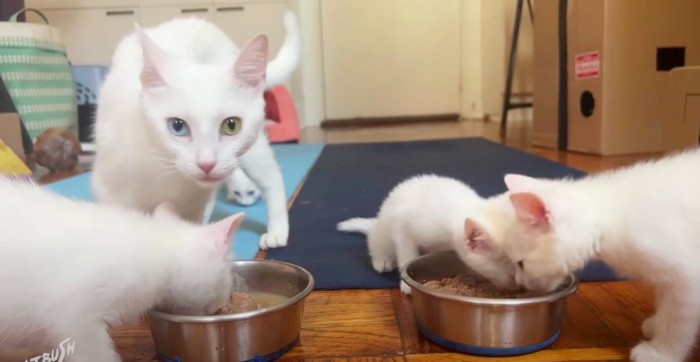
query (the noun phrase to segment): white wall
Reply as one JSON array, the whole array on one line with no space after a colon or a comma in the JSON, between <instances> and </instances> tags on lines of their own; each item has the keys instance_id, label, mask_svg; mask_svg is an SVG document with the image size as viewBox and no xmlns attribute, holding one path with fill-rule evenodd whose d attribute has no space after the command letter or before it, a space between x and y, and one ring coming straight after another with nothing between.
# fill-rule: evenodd
<instances>
[{"instance_id":1,"label":"white wall","mask_svg":"<svg viewBox=\"0 0 700 362\"><path fill-rule=\"evenodd\" d=\"M461 116L469 119L482 118L484 114L483 101L483 83L482 70L484 62L481 55L482 43L482 0L461 0L461 14L461 78Z\"/></svg>"}]
</instances>

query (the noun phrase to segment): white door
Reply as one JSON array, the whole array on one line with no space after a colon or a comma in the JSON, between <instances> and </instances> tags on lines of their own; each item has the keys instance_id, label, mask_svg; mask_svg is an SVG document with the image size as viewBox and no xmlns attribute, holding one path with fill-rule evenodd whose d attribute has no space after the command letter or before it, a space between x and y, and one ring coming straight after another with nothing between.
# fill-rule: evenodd
<instances>
[{"instance_id":1,"label":"white door","mask_svg":"<svg viewBox=\"0 0 700 362\"><path fill-rule=\"evenodd\" d=\"M51 25L60 29L63 41L66 47L68 56L72 64L100 64L107 65L111 64L112 55L119 41L134 29L134 23L138 21L138 9L115 8L113 9L77 9L55 10L42 10L43 14L47 17ZM31 13L28 19L33 22L43 22Z\"/></svg>"},{"instance_id":2,"label":"white door","mask_svg":"<svg viewBox=\"0 0 700 362\"><path fill-rule=\"evenodd\" d=\"M431 115L460 112L460 12L459 0L335 0L321 2L326 119L343 119L359 117L381 117Z\"/></svg>"},{"instance_id":3,"label":"white door","mask_svg":"<svg viewBox=\"0 0 700 362\"><path fill-rule=\"evenodd\" d=\"M199 17L212 21L213 17L212 7L208 6L194 6L169 6L147 7L142 7L140 10L140 24L145 27L152 27L177 17Z\"/></svg>"},{"instance_id":4,"label":"white door","mask_svg":"<svg viewBox=\"0 0 700 362\"><path fill-rule=\"evenodd\" d=\"M231 37L239 48L246 44L252 37L260 33L266 34L269 39L270 59L274 58L278 51L284 39L284 32L283 17L285 12L288 8L286 2L271 2L268 3L216 5L214 11L214 22L230 37Z\"/></svg>"}]
</instances>

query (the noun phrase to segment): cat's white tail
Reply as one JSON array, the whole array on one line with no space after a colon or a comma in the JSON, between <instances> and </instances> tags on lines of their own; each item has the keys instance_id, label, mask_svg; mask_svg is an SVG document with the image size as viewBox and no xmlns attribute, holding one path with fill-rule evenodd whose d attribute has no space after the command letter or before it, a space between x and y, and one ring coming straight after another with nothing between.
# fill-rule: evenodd
<instances>
[{"instance_id":1,"label":"cat's white tail","mask_svg":"<svg viewBox=\"0 0 700 362\"><path fill-rule=\"evenodd\" d=\"M352 218L337 224L337 230L344 232L354 232L366 234L369 232L370 228L375 224L376 218Z\"/></svg>"},{"instance_id":2,"label":"cat's white tail","mask_svg":"<svg viewBox=\"0 0 700 362\"><path fill-rule=\"evenodd\" d=\"M285 38L283 43L274 60L270 61L267 66L266 73L266 86L268 89L283 83L289 78L298 65L301 51L301 38L299 25L295 14L291 11L287 11L284 16Z\"/></svg>"}]
</instances>

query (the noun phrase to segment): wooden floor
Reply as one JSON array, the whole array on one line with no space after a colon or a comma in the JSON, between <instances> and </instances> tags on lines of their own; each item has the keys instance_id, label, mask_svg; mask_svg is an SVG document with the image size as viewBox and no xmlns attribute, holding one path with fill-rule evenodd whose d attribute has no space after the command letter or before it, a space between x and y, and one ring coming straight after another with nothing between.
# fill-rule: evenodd
<instances>
[{"instance_id":1,"label":"wooden floor","mask_svg":"<svg viewBox=\"0 0 700 362\"><path fill-rule=\"evenodd\" d=\"M313 292L307 299L300 342L281 360L338 361L520 361L544 362L567 361L626 361L629 349L641 339L640 327L642 320L653 312L652 294L649 288L636 282L611 282L607 283L583 283L577 293L567 299L567 309L560 337L550 349L522 357L489 359L451 353L425 340L416 331L410 298L403 295L397 290L350 290ZM481 136L500 142L497 124L472 121L454 123L422 124L323 130L319 129L305 130L302 142L347 143L452 138ZM529 147L529 124L512 124L505 144L589 172L597 172L626 164L656 155L642 155L604 158ZM115 329L113 335L119 351L125 361L153 361L155 354L147 324L142 323ZM700 361L700 353L696 353L691 361Z\"/></svg>"}]
</instances>

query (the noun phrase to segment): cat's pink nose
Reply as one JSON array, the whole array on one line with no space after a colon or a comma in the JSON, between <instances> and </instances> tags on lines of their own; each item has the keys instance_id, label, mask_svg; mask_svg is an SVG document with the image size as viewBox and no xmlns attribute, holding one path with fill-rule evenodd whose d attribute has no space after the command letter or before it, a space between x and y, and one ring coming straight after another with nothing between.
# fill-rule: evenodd
<instances>
[{"instance_id":1,"label":"cat's pink nose","mask_svg":"<svg viewBox=\"0 0 700 362\"><path fill-rule=\"evenodd\" d=\"M205 174L209 174L210 171L215 167L216 163L212 162L198 162L197 165Z\"/></svg>"}]
</instances>

